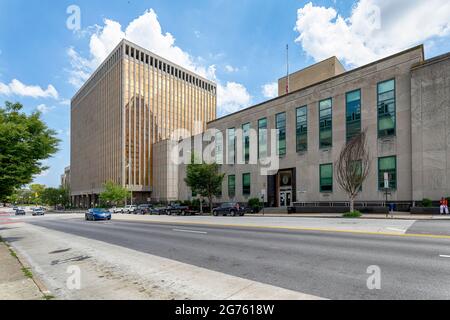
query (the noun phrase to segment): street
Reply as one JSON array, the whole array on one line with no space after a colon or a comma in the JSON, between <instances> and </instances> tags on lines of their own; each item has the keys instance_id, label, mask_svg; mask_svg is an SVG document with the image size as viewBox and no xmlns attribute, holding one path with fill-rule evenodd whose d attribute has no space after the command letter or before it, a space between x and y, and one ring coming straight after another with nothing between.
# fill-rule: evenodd
<instances>
[{"instance_id":1,"label":"street","mask_svg":"<svg viewBox=\"0 0 450 320\"><path fill-rule=\"evenodd\" d=\"M431 221L403 222L403 227L391 227L391 231L404 230L396 235L377 234L361 231L353 232L287 229L263 226L268 218L258 218L262 226L248 227L238 225L243 219L228 217L228 224L217 225L200 223L198 217L183 217L183 221L175 221L170 217L158 217L159 221L133 221L134 217L125 217L120 215L107 222L87 222L81 216L60 218L47 217L42 219L29 218L24 225L28 224L64 234L67 241L73 235L134 250L146 254L163 258L276 287L328 299L450 299L450 237L417 236L413 234L429 234L433 231L434 225L438 225L438 234L449 234L450 221ZM368 290L367 283L369 266L379 266L381 273L381 289ZM336 219L322 219L324 224L339 223ZM370 222L379 225L379 221Z\"/></svg>"}]
</instances>

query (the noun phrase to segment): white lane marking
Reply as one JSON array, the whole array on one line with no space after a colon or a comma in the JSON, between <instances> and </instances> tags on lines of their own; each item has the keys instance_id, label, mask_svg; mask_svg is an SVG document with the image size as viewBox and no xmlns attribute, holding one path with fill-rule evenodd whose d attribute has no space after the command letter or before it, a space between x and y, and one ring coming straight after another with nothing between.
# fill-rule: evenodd
<instances>
[{"instance_id":1,"label":"white lane marking","mask_svg":"<svg viewBox=\"0 0 450 320\"><path fill-rule=\"evenodd\" d=\"M440 255L441 258L450 258L450 255Z\"/></svg>"},{"instance_id":2,"label":"white lane marking","mask_svg":"<svg viewBox=\"0 0 450 320\"><path fill-rule=\"evenodd\" d=\"M407 230L403 229L395 228L387 227L386 229L394 231L404 232Z\"/></svg>"},{"instance_id":3,"label":"white lane marking","mask_svg":"<svg viewBox=\"0 0 450 320\"><path fill-rule=\"evenodd\" d=\"M207 232L197 231L192 230L178 229L173 229L173 231L180 232L192 233L201 234L207 234Z\"/></svg>"}]
</instances>

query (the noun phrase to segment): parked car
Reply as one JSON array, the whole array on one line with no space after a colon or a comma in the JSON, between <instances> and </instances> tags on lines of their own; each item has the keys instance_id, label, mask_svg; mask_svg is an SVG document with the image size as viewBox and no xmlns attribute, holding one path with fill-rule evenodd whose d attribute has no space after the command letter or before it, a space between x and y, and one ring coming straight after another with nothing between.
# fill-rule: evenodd
<instances>
[{"instance_id":1,"label":"parked car","mask_svg":"<svg viewBox=\"0 0 450 320\"><path fill-rule=\"evenodd\" d=\"M167 215L182 215L191 214L191 213L188 206L184 206L178 203L171 203L166 209L165 207L165 211Z\"/></svg>"},{"instance_id":2,"label":"parked car","mask_svg":"<svg viewBox=\"0 0 450 320\"><path fill-rule=\"evenodd\" d=\"M22 208L18 208L15 210L15 214L16 216L21 215L26 215L26 211Z\"/></svg>"},{"instance_id":3,"label":"parked car","mask_svg":"<svg viewBox=\"0 0 450 320\"><path fill-rule=\"evenodd\" d=\"M112 213L122 213L124 212L124 208L122 207L113 207L115 208L111 208L109 211Z\"/></svg>"},{"instance_id":4,"label":"parked car","mask_svg":"<svg viewBox=\"0 0 450 320\"><path fill-rule=\"evenodd\" d=\"M146 214L150 214L152 213L153 205L149 204L142 204L138 206L136 211L135 213L144 215Z\"/></svg>"},{"instance_id":5,"label":"parked car","mask_svg":"<svg viewBox=\"0 0 450 320\"><path fill-rule=\"evenodd\" d=\"M43 216L45 215L45 211L41 208L33 208L32 211L32 216Z\"/></svg>"},{"instance_id":6,"label":"parked car","mask_svg":"<svg viewBox=\"0 0 450 320\"><path fill-rule=\"evenodd\" d=\"M89 209L85 214L85 220L90 220L94 221L99 220L111 220L111 214L108 210L100 208L92 208L94 209Z\"/></svg>"},{"instance_id":7,"label":"parked car","mask_svg":"<svg viewBox=\"0 0 450 320\"><path fill-rule=\"evenodd\" d=\"M131 214L135 213L137 210L137 206L133 205L127 205L123 208L123 212L121 213Z\"/></svg>"},{"instance_id":8,"label":"parked car","mask_svg":"<svg viewBox=\"0 0 450 320\"><path fill-rule=\"evenodd\" d=\"M223 215L223 216L227 215L234 216L238 216L236 215L243 216L245 213L245 208L239 205L239 203L235 202L229 202L221 204L219 207L213 209L213 212L212 212L214 216Z\"/></svg>"}]
</instances>

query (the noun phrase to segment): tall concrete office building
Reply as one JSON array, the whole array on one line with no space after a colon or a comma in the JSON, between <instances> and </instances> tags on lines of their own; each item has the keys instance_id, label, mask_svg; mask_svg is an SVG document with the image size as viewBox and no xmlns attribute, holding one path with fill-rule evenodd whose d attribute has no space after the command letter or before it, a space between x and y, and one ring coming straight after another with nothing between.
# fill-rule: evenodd
<instances>
[{"instance_id":1,"label":"tall concrete office building","mask_svg":"<svg viewBox=\"0 0 450 320\"><path fill-rule=\"evenodd\" d=\"M73 204L86 207L98 202L98 196L103 190L103 186L106 181L111 181L124 186L133 192L133 199L137 202L144 202L152 198L155 171L159 170L153 166L153 144L169 138L174 129L184 128L191 134L197 134L205 130L207 122L216 119L216 84L157 55L126 40L122 40L119 44L79 90L71 101L71 193ZM202 125L194 127L195 122Z\"/></svg>"}]
</instances>

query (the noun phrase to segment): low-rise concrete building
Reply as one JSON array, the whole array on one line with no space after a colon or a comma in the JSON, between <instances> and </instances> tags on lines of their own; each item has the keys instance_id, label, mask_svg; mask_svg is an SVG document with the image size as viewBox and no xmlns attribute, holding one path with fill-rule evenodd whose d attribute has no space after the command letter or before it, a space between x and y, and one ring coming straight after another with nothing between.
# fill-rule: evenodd
<instances>
[{"instance_id":1,"label":"low-rise concrete building","mask_svg":"<svg viewBox=\"0 0 450 320\"><path fill-rule=\"evenodd\" d=\"M225 176L222 188L222 195L217 202L232 201L246 202L251 198L264 198L267 206L289 206L295 203L337 204L348 200L346 195L336 182L334 167L342 148L351 137L362 130L366 130L371 161L371 170L356 201L380 205L386 201L409 205L426 197L436 200L444 196L450 196L450 53L425 61L423 46L418 46L358 68L345 72L334 57L291 76L291 88L298 86L297 90L284 94L283 89L286 78L280 79L280 96L276 98L209 122L208 129L216 129L223 134L215 147L221 154L215 156L224 161L221 169ZM270 175L262 174L262 165L249 163L237 164L235 154L255 154L259 157L275 153L279 156L279 168ZM185 167L179 170L177 186L180 199L191 198L190 192L184 184ZM316 75L318 82L300 78L308 77L312 69L321 70L321 75ZM250 143L248 132L252 129L257 130L256 147ZM278 129L277 137L273 140L263 129ZM389 195L385 189L385 175L389 178ZM240 136L245 143L236 146Z\"/></svg>"}]
</instances>

